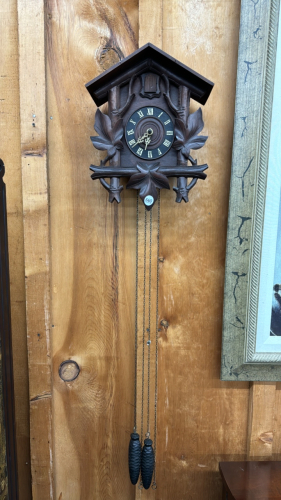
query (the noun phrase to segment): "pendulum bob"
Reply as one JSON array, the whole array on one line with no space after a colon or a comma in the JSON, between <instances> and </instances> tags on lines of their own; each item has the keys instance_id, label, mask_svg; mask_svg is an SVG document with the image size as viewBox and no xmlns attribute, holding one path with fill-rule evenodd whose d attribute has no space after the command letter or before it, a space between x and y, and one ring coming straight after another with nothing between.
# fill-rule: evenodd
<instances>
[{"instance_id":1,"label":"pendulum bob","mask_svg":"<svg viewBox=\"0 0 281 500\"><path fill-rule=\"evenodd\" d=\"M142 483L144 488L147 489L150 487L152 479L154 468L155 461L153 447L152 449L152 444L153 444L151 439L145 439L144 441L144 445L142 450L141 459L141 469Z\"/></svg>"},{"instance_id":2,"label":"pendulum bob","mask_svg":"<svg viewBox=\"0 0 281 500\"><path fill-rule=\"evenodd\" d=\"M135 432L134 431L131 435L131 439L129 445L129 473L131 482L134 486L137 482L139 477L140 472L141 460L141 444L139 440L139 434Z\"/></svg>"}]
</instances>

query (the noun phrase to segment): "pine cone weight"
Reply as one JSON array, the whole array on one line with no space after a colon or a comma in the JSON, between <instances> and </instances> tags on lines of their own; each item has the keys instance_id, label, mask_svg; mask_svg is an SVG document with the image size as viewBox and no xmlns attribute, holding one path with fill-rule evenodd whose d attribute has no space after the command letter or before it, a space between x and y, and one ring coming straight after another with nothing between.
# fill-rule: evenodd
<instances>
[{"instance_id":1,"label":"pine cone weight","mask_svg":"<svg viewBox=\"0 0 281 500\"><path fill-rule=\"evenodd\" d=\"M144 445L142 450L141 459L141 473L143 486L146 490L150 487L152 479L155 461L153 447L152 449L152 444L153 444L151 439L145 439L144 441Z\"/></svg>"},{"instance_id":2,"label":"pine cone weight","mask_svg":"<svg viewBox=\"0 0 281 500\"><path fill-rule=\"evenodd\" d=\"M140 472L141 460L141 444L139 440L139 434L135 432L131 434L131 439L129 445L129 473L131 482L134 486L137 482L139 477Z\"/></svg>"}]
</instances>

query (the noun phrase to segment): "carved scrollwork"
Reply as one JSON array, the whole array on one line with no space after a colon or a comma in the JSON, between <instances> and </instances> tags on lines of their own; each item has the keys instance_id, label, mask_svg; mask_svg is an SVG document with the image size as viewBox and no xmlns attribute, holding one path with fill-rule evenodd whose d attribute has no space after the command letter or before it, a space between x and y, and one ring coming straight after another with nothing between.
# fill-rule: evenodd
<instances>
[{"instance_id":1,"label":"carved scrollwork","mask_svg":"<svg viewBox=\"0 0 281 500\"><path fill-rule=\"evenodd\" d=\"M205 179L207 175L203 172L208 168L207 164L190 166L181 166L183 165L169 167L160 166L159 162L156 163L150 163L133 166L121 167L123 166L107 167L101 164L99 167L91 164L90 169L93 172L91 176L92 180L100 179L105 188L109 190L110 186L106 183L103 178L106 177L112 178L116 176L121 177L129 177L129 181L127 185L127 189L140 189L140 196L145 205L147 210L151 210L158 197L157 189L170 189L168 179L168 177L189 178L193 178L187 189L187 193L195 184L198 178L201 179ZM145 200L147 197L151 198L149 206L146 204Z\"/></svg>"},{"instance_id":2,"label":"carved scrollwork","mask_svg":"<svg viewBox=\"0 0 281 500\"><path fill-rule=\"evenodd\" d=\"M112 115L115 116L123 117L123 116L129 108L131 106L132 102L135 97L135 93L133 91L133 84L136 77L134 75L130 80L129 84L127 100L123 107L117 108L112 109Z\"/></svg>"},{"instance_id":3,"label":"carved scrollwork","mask_svg":"<svg viewBox=\"0 0 281 500\"><path fill-rule=\"evenodd\" d=\"M96 116L94 128L99 135L90 137L93 144L98 150L107 151L107 155L105 159L101 161L101 165L105 165L108 161L112 164L119 163L120 156L119 152L123 147L122 139L124 132L123 122L122 118L131 105L135 95L133 92L133 83L135 79L135 75L130 79L127 100L121 108L119 105L119 98L120 90L119 86L114 87L110 93L109 98L109 104L111 108L111 118L107 115L103 113L98 109L96 113ZM99 180L109 193L109 200L111 203L115 200L120 204L121 198L120 194L124 187L119 185L119 177L111 177L110 185L103 179Z\"/></svg>"},{"instance_id":4,"label":"carved scrollwork","mask_svg":"<svg viewBox=\"0 0 281 500\"><path fill-rule=\"evenodd\" d=\"M170 94L170 82L166 75L163 74L162 77L166 86L166 92L163 94L170 109L176 117L175 122L175 131L176 139L174 142L173 146L178 152L178 164L183 165L189 160L193 166L195 163L190 154L191 149L197 150L203 147L208 137L198 135L204 127L201 107L194 114L189 114L189 106L190 92L187 87L180 86L178 90L178 105L175 105L171 99ZM177 193L176 202L180 203L183 199L187 203L189 191L195 186L197 180L187 185L187 179L183 177L179 177L177 183L177 187L172 188Z\"/></svg>"}]
</instances>

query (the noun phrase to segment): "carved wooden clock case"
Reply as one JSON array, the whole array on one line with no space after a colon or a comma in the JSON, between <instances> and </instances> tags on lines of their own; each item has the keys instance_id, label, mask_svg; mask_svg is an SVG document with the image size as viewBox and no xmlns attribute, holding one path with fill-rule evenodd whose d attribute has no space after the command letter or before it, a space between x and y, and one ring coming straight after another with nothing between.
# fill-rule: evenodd
<instances>
[{"instance_id":1,"label":"carved wooden clock case","mask_svg":"<svg viewBox=\"0 0 281 500\"><path fill-rule=\"evenodd\" d=\"M189 113L190 97L203 105L207 101L213 86L211 82L156 47L149 43L144 46L87 84L86 87L98 107L108 101L108 115L103 113L98 109L96 113L95 128L98 136L91 137L93 144L97 149L107 151L107 156L98 167L91 164L92 180L99 179L109 193L109 202L121 201L120 194L124 186L120 185L120 177L130 177L126 187L140 190L140 196L148 211L152 208L158 196L157 189L170 189L167 177L177 177L177 184L174 188L177 202L188 201L188 193L198 180L206 177L204 171L209 167L205 164L199 166L190 154L190 150L202 148L208 137L199 134L204 126L200 107L193 115ZM104 179L110 177L110 184Z\"/></svg>"}]
</instances>

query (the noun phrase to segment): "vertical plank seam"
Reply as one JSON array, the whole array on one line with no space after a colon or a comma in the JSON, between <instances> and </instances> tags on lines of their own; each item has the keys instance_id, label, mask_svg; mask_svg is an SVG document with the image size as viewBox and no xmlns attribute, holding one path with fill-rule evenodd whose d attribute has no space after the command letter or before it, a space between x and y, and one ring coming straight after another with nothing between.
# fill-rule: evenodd
<instances>
[{"instance_id":1,"label":"vertical plank seam","mask_svg":"<svg viewBox=\"0 0 281 500\"><path fill-rule=\"evenodd\" d=\"M37 8L42 14L42 25L43 37L38 28L38 19L32 14L32 5L17 0L18 28L19 66L20 114L21 159L22 171L22 199L23 213L25 274L27 279L31 265L30 258L35 256L28 253L29 246L34 252L33 243L27 230L28 222L32 209L28 203L32 195L26 188L24 157L23 151L33 157L35 162L38 156L40 163L36 170L38 177L34 183L42 199L38 206L39 210L43 210L43 219L47 212L43 243L40 248L45 258L43 273L48 275L44 279L43 292L41 296L43 306L39 312L39 316L44 322L45 343L43 347L47 369L47 385L51 389L52 383L50 332L50 234L49 207L49 186L47 154L47 124L46 109L47 97L46 74L46 44L45 1L41 0L41 5ZM41 55L44 59L43 64L44 69L43 76L39 74L39 78L36 84L45 86L43 103L39 101L38 106L34 105L34 109L40 109L45 120L45 127L40 137L42 150L31 148L26 152L26 141L30 146L32 134L25 131L26 119L31 119L24 108L30 105L28 92L30 79L28 72L23 70L25 57L29 50L27 37L24 36L27 26L29 30L33 27L37 37L38 47L43 45ZM36 359L32 359L32 343L31 336L36 328L29 328L30 305L29 292L30 286L26 278L25 282L26 304L29 381L30 396L32 387L36 373ZM30 413L30 428L34 430L35 437L30 440L31 458L40 460L39 447L42 448L42 439L40 442L40 420L36 407L32 406ZM49 462L47 466L48 474L48 498L53 499L52 425L52 406L50 402L47 423L47 431L48 441L44 445L48 450ZM33 472L33 495L35 495L35 489L34 470ZM30 411L32 402L36 399L34 397L30 399ZM30 19L36 22L36 26L32 26ZM39 60L32 61L35 68ZM42 500L44 499L34 496L34 500ZM44 163L39 158L45 156ZM36 207L36 199L31 201ZM38 250L38 258L42 261L40 254ZM44 171L42 176L42 162ZM43 338L40 342L42 347ZM35 292L35 287L31 291ZM35 82L37 74L34 78Z\"/></svg>"}]
</instances>

